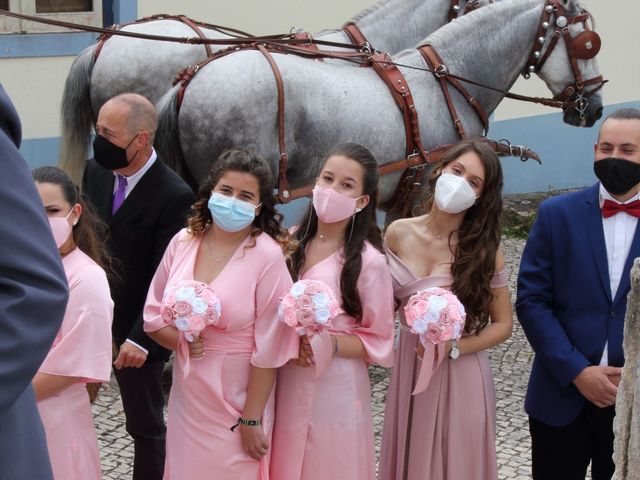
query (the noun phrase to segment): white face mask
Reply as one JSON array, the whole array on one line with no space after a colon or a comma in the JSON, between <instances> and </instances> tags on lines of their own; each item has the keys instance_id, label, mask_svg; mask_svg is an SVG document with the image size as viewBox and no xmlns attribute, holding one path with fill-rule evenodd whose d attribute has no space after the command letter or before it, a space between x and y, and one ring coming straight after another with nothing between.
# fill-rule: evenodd
<instances>
[{"instance_id":1,"label":"white face mask","mask_svg":"<svg viewBox=\"0 0 640 480\"><path fill-rule=\"evenodd\" d=\"M444 212L453 214L461 212L471 207L476 202L476 195L472 187L464 177L455 175L450 173L443 173L436 181L434 198L439 209Z\"/></svg>"}]
</instances>

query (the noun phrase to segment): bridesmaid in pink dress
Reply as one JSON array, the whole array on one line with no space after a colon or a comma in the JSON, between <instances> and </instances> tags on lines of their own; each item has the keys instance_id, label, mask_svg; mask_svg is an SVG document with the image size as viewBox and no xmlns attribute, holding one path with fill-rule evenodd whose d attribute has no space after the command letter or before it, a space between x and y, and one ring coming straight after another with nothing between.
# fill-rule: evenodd
<instances>
[{"instance_id":1,"label":"bridesmaid in pink dress","mask_svg":"<svg viewBox=\"0 0 640 480\"><path fill-rule=\"evenodd\" d=\"M294 278L320 280L331 287L345 312L334 320L328 338L328 356L333 355L328 367L318 377L307 337L302 337L300 357L279 370L271 474L273 480L370 480L375 478L375 459L370 385L367 366L370 362L391 367L393 355L393 296L391 279L385 257L381 252L381 234L376 224L375 212L378 178L376 161L368 150L357 144L345 144L334 148L323 166L313 193L313 203L294 235L299 243L291 261Z\"/></svg>"},{"instance_id":2,"label":"bridesmaid in pink dress","mask_svg":"<svg viewBox=\"0 0 640 480\"><path fill-rule=\"evenodd\" d=\"M512 317L504 257L499 248L501 232L500 221L503 178L498 158L484 143L464 142L450 150L432 173L430 180L430 194L426 203L428 214L391 223L386 233L385 245L394 282L394 294L400 301L400 336L387 397L378 479L386 480L497 480L495 437L496 400L491 366L485 350L506 340L511 335ZM447 341L444 361L434 373L425 391L412 395L424 351L416 335L410 332L405 322L402 308L414 292L436 286L450 289L459 297L467 312L465 331L459 342Z\"/></svg>"},{"instance_id":3,"label":"bridesmaid in pink dress","mask_svg":"<svg viewBox=\"0 0 640 480\"><path fill-rule=\"evenodd\" d=\"M204 282L214 291L221 304L220 328L208 326L188 346L190 352L189 371L185 377L185 364L182 355L176 356L168 408L166 457L164 479L268 480L269 476L270 447L274 416L274 386L277 368L298 355L298 338L295 332L279 321L277 311L279 298L293 285L282 250L288 245L289 235L280 225L274 207L275 200L272 193L273 178L268 164L250 151L237 149L224 153L215 163L209 176L200 189L188 227L177 234L170 243L151 284L144 312L145 330L162 346L176 351L181 340L177 328L166 324L160 315L163 294L166 288L186 279Z\"/></svg>"},{"instance_id":4,"label":"bridesmaid in pink dress","mask_svg":"<svg viewBox=\"0 0 640 480\"><path fill-rule=\"evenodd\" d=\"M69 177L56 167L40 167L32 173L47 213L56 242L60 251L69 287L69 300L62 325L46 358L33 380L38 409L43 422L54 478L58 480L100 480L101 476L97 439L92 416L87 385L91 382L109 382L111 367L111 325L113 314L113 305L105 272L100 265L108 259L103 246L95 231L96 217L87 207Z\"/></svg>"}]
</instances>

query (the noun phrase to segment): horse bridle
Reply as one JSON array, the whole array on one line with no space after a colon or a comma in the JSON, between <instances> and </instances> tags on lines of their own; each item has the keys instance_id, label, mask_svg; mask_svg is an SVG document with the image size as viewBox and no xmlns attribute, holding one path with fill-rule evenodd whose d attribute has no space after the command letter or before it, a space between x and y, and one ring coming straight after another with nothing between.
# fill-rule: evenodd
<instances>
[{"instance_id":1,"label":"horse bridle","mask_svg":"<svg viewBox=\"0 0 640 480\"><path fill-rule=\"evenodd\" d=\"M589 60L597 55L601 46L601 40L599 35L588 27L587 21L591 18L591 14L583 8L578 14L568 15L567 11L560 0L547 0L542 13L535 41L523 74L524 78L528 79L531 73L540 72L562 35L574 77L574 83L564 88L562 92L553 98L563 103L563 110L570 106L576 109L583 119L588 105L588 98L600 89L606 82L601 75L585 81L578 65L578 59ZM578 23L582 23L585 30L572 38L569 26ZM552 27L554 30L544 51L547 34ZM586 93L585 86L598 85L593 89Z\"/></svg>"}]
</instances>

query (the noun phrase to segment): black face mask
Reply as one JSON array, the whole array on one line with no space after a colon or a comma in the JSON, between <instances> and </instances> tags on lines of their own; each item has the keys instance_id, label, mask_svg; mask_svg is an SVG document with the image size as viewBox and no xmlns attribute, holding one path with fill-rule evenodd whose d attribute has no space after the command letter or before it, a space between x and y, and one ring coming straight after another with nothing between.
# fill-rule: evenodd
<instances>
[{"instance_id":1,"label":"black face mask","mask_svg":"<svg viewBox=\"0 0 640 480\"><path fill-rule=\"evenodd\" d=\"M595 174L609 194L620 195L628 192L635 186L640 183L640 164L635 162L618 158L610 157L594 162L594 170Z\"/></svg>"},{"instance_id":2,"label":"black face mask","mask_svg":"<svg viewBox=\"0 0 640 480\"><path fill-rule=\"evenodd\" d=\"M97 163L107 170L118 170L127 167L130 163L127 159L127 155L126 150L137 137L137 135L133 138L125 148L120 147L114 144L103 136L96 134L93 144L94 157ZM135 159L136 152L132 161Z\"/></svg>"}]
</instances>

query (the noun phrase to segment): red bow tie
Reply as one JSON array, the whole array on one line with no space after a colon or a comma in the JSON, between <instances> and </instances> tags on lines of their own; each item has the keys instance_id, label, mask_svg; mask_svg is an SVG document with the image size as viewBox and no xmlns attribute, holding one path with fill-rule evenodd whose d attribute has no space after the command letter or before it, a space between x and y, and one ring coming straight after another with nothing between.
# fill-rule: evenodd
<instances>
[{"instance_id":1,"label":"red bow tie","mask_svg":"<svg viewBox=\"0 0 640 480\"><path fill-rule=\"evenodd\" d=\"M609 200L604 200L602 208L602 214L604 218L607 218L615 215L620 212L625 212L628 214L637 218L640 218L640 199L626 204L622 204Z\"/></svg>"}]
</instances>

